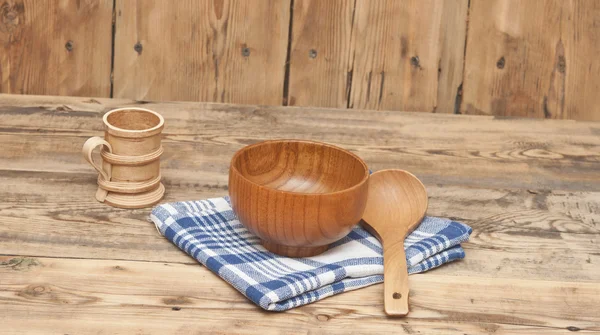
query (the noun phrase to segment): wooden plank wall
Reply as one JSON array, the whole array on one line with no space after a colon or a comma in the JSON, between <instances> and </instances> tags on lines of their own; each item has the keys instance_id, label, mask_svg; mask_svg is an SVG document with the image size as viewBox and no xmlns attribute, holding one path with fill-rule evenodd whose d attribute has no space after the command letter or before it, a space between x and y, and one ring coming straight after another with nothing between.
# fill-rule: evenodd
<instances>
[{"instance_id":1,"label":"wooden plank wall","mask_svg":"<svg viewBox=\"0 0 600 335\"><path fill-rule=\"evenodd\" d=\"M600 43L600 1L536 0L532 1L512 0L471 0L464 86L463 112L469 114L485 114L563 119L600 120Z\"/></svg>"},{"instance_id":2,"label":"wooden plank wall","mask_svg":"<svg viewBox=\"0 0 600 335\"><path fill-rule=\"evenodd\" d=\"M111 52L113 0L108 0L1 0L0 5L0 93L93 96L106 97L110 95Z\"/></svg>"},{"instance_id":3,"label":"wooden plank wall","mask_svg":"<svg viewBox=\"0 0 600 335\"><path fill-rule=\"evenodd\" d=\"M181 100L227 102L236 103L278 105L282 103L290 15L290 0L199 1L195 0L180 0L176 2L160 0L116 0L115 66L114 71L114 97L156 100Z\"/></svg>"},{"instance_id":4,"label":"wooden plank wall","mask_svg":"<svg viewBox=\"0 0 600 335\"><path fill-rule=\"evenodd\" d=\"M600 62L598 58L600 31L600 2L581 0L402 0L180 0L176 2L163 0L3 0L0 7L0 93L68 95L129 98L144 100L177 100L389 110L407 110L427 112L589 120L600 120Z\"/></svg>"}]
</instances>

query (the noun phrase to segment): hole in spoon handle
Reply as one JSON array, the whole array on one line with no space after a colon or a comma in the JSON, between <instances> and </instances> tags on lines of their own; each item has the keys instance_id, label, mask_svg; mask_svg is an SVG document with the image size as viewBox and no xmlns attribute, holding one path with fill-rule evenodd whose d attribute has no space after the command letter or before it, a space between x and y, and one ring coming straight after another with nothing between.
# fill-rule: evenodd
<instances>
[{"instance_id":1,"label":"hole in spoon handle","mask_svg":"<svg viewBox=\"0 0 600 335\"><path fill-rule=\"evenodd\" d=\"M399 241L391 244L387 248L384 242L384 308L387 315L394 316L402 316L407 315L409 311L408 300L409 293L408 276L405 251L404 250L403 241Z\"/></svg>"}]
</instances>

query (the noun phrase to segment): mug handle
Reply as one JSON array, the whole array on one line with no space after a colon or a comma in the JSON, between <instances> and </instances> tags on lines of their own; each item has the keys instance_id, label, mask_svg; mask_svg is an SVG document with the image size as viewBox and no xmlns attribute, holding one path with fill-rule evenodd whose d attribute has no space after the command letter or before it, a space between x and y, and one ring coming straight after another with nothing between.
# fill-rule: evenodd
<instances>
[{"instance_id":1,"label":"mug handle","mask_svg":"<svg viewBox=\"0 0 600 335\"><path fill-rule=\"evenodd\" d=\"M107 182L111 180L111 169L110 164L107 172L99 165L94 162L92 157L92 153L94 149L98 146L103 145L109 150L107 151L112 153L112 146L108 142L101 138L96 136L97 137L92 137L87 140L84 144L82 149L82 153L87 162L91 164L102 176Z\"/></svg>"}]
</instances>

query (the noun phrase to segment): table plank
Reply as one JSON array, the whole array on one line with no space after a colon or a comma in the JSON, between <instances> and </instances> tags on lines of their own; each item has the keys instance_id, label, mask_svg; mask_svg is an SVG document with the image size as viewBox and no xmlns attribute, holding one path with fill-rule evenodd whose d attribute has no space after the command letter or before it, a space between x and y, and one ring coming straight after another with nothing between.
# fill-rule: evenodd
<instances>
[{"instance_id":1,"label":"table plank","mask_svg":"<svg viewBox=\"0 0 600 335\"><path fill-rule=\"evenodd\" d=\"M459 265L446 267L441 271L462 276L515 277L533 279L600 281L600 231L597 225L600 220L600 192L577 192L549 191L537 193L525 190L497 190L427 184L430 200L429 215L450 217L471 225L474 229L470 242L464 245L469 257ZM5 199L0 205L0 215L3 223L0 227L1 254L61 257L138 260L187 263L196 262L158 234L153 225L146 220L150 210L119 210L99 203L93 198L96 176L92 173L10 172L0 175L0 198ZM167 191L165 202L222 196L227 194L226 180L211 180L214 176L198 173L182 176L164 174ZM23 229L23 221L27 221L27 229Z\"/></svg>"},{"instance_id":2,"label":"table plank","mask_svg":"<svg viewBox=\"0 0 600 335\"><path fill-rule=\"evenodd\" d=\"M185 173L200 171L222 175L233 152L247 144L269 138L300 138L324 141L340 145L357 153L375 170L387 168L405 168L429 183L498 188L526 188L600 191L600 124L591 122L500 119L482 116L442 115L307 108L262 107L201 103L141 103L146 107L161 112L166 118L163 165L163 173L168 173L173 169ZM135 101L72 98L20 97L0 95L0 142L0 170L38 170L74 172L93 171L81 162L79 149L88 136L99 135L102 129L101 114L111 107L137 105Z\"/></svg>"},{"instance_id":3,"label":"table plank","mask_svg":"<svg viewBox=\"0 0 600 335\"><path fill-rule=\"evenodd\" d=\"M95 332L160 334L183 330L187 333L226 330L247 334L278 333L293 334L321 333L326 334L347 334L350 326L355 333L388 333L456 334L494 332L498 334L549 333L565 332L567 328L585 331L600 331L598 305L600 301L600 286L593 283L562 282L550 281L542 282L520 279L495 279L471 277L467 286L463 277L447 276L435 270L425 275L410 275L411 295L411 313L409 318L399 319L387 318L383 312L381 284L325 299L316 304L309 305L283 313L266 312L261 310L207 269L199 266L151 262L5 257L0 260L0 309L4 310L0 318L8 321L0 332L26 332L48 333L49 329L57 333Z\"/></svg>"}]
</instances>

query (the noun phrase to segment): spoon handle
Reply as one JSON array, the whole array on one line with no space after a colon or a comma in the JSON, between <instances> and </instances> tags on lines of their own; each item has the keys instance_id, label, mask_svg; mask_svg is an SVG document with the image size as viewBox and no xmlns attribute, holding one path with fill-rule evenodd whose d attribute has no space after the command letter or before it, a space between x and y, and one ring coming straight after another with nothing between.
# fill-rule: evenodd
<instances>
[{"instance_id":1,"label":"spoon handle","mask_svg":"<svg viewBox=\"0 0 600 335\"><path fill-rule=\"evenodd\" d=\"M393 243L383 243L384 249L384 307L386 315L395 316L403 316L407 315L409 311L408 300L409 293L408 276L406 258L404 247L404 238L393 241L387 241Z\"/></svg>"}]
</instances>

